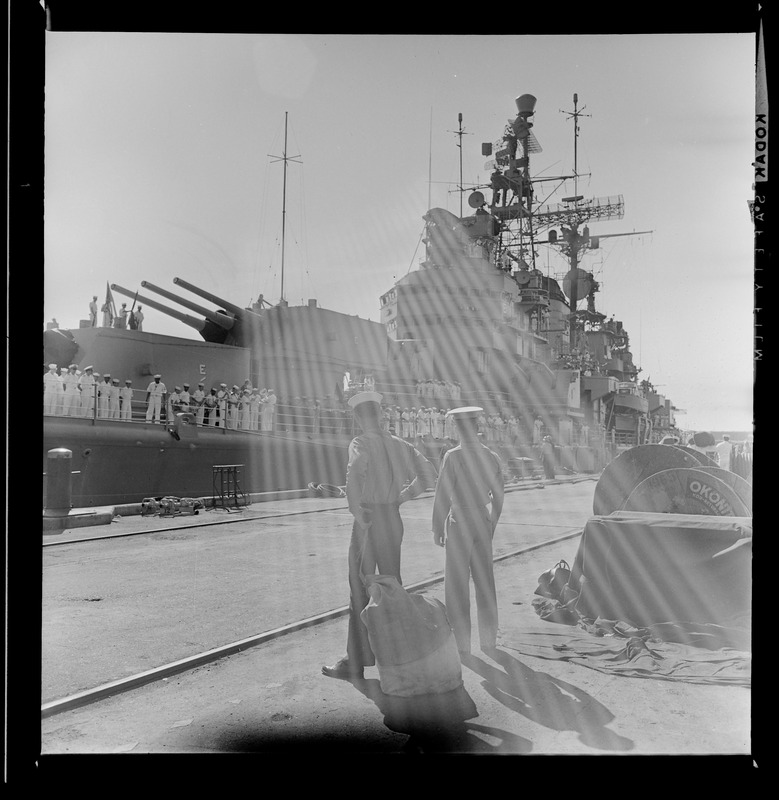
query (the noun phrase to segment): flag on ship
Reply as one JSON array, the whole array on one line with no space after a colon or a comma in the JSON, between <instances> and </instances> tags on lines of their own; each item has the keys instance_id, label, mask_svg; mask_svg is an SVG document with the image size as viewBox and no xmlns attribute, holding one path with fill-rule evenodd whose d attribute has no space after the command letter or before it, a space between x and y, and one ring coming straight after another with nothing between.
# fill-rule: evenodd
<instances>
[{"instance_id":1,"label":"flag on ship","mask_svg":"<svg viewBox=\"0 0 779 800\"><path fill-rule=\"evenodd\" d=\"M116 315L116 309L109 283L107 281L106 286L106 296L104 308L109 317L109 325L112 326Z\"/></svg>"}]
</instances>

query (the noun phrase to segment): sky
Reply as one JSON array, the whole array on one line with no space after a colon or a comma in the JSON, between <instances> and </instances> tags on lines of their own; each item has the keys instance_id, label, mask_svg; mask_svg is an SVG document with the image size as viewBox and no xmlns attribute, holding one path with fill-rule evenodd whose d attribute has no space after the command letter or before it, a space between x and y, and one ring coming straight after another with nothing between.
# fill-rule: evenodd
<instances>
[{"instance_id":1,"label":"sky","mask_svg":"<svg viewBox=\"0 0 779 800\"><path fill-rule=\"evenodd\" d=\"M533 132L544 150L530 160L533 177L572 175L574 165L573 94L579 96L578 191L586 197L624 196L624 219L590 223L591 235L651 231L604 240L582 263L601 283L595 307L623 322L642 374L686 413L676 419L684 430L752 430L754 247L748 201L753 198L755 47L754 34L666 34L519 36L130 33L49 31L46 35L44 280L43 323L55 317L62 328L78 327L93 294L103 300L107 281L137 291L143 279L212 308L171 283L177 276L244 307L261 293L274 304L281 298L282 224L285 220L283 296L292 305L315 299L326 308L379 321L380 296L423 259L423 216L430 207L472 211L458 189L461 153L463 186L484 186L489 178L480 144L499 139L521 93L537 97ZM144 330L199 340L197 331L146 306ZM556 202L573 194L573 181L539 184L536 201ZM560 279L567 266L549 246L539 246L537 266ZM286 203L282 215L285 115L288 127ZM458 113L463 115L462 152L458 147Z\"/></svg>"}]
</instances>

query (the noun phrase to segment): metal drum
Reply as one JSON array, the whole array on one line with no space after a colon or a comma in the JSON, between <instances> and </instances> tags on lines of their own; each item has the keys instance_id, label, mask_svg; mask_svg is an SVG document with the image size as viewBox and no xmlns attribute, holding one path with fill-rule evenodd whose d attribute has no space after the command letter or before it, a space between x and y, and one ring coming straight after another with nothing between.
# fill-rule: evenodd
<instances>
[{"instance_id":1,"label":"metal drum","mask_svg":"<svg viewBox=\"0 0 779 800\"><path fill-rule=\"evenodd\" d=\"M622 508L632 491L644 480L654 474L668 469L700 466L701 462L694 455L674 446L655 444L648 444L634 447L623 452L607 465L597 483L594 494L593 509L595 515L607 515Z\"/></svg>"},{"instance_id":2,"label":"metal drum","mask_svg":"<svg viewBox=\"0 0 779 800\"><path fill-rule=\"evenodd\" d=\"M673 468L653 474L640 483L631 493L622 510L632 511L715 516L731 516L748 517L752 514L739 496L726 482L705 469L689 468Z\"/></svg>"}]
</instances>

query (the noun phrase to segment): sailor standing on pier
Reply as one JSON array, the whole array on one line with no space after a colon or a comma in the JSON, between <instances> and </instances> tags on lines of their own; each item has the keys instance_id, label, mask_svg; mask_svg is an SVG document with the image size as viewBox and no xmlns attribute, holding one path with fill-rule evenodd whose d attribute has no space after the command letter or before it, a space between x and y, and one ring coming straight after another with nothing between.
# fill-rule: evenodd
<instances>
[{"instance_id":1,"label":"sailor standing on pier","mask_svg":"<svg viewBox=\"0 0 779 800\"><path fill-rule=\"evenodd\" d=\"M733 446L730 441L730 436L727 434L723 434L723 439L720 443L716 445L719 467L725 470L731 470L731 460L733 452Z\"/></svg>"},{"instance_id":2,"label":"sailor standing on pier","mask_svg":"<svg viewBox=\"0 0 779 800\"><path fill-rule=\"evenodd\" d=\"M471 654L470 576L474 583L481 650L485 652L495 648L498 628L498 614L493 565L492 539L503 507L504 485L500 460L495 453L479 441L477 422L481 407L462 407L449 412L455 421L461 444L447 451L442 462L434 500L432 525L434 543L446 549L445 576L445 604L460 654Z\"/></svg>"},{"instance_id":3,"label":"sailor standing on pier","mask_svg":"<svg viewBox=\"0 0 779 800\"><path fill-rule=\"evenodd\" d=\"M363 577L376 573L393 576L401 583L400 568L401 545L404 530L399 508L402 503L411 499L435 483L435 467L409 443L381 430L381 394L374 392L360 392L348 401L363 432L350 442L346 479L346 491L349 508L354 518L348 560L349 570L350 606L346 656L333 665L322 667L322 673L330 677L347 679L363 677L363 667L375 664L375 656L370 646L367 629L359 616L369 601Z\"/></svg>"}]
</instances>

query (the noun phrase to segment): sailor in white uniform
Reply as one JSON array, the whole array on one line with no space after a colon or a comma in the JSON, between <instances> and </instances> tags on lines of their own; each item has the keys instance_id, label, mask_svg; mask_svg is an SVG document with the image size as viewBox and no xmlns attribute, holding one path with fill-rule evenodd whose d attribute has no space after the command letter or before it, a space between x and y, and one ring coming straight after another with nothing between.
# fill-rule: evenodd
<instances>
[{"instance_id":1,"label":"sailor in white uniform","mask_svg":"<svg viewBox=\"0 0 779 800\"><path fill-rule=\"evenodd\" d=\"M180 411L183 413L187 413L191 411L191 398L189 390L190 384L184 382L182 390L180 393Z\"/></svg>"},{"instance_id":2,"label":"sailor in white uniform","mask_svg":"<svg viewBox=\"0 0 779 800\"><path fill-rule=\"evenodd\" d=\"M235 384L229 393L227 398L228 410L228 423L227 427L233 430L239 429L239 406L240 402L239 387Z\"/></svg>"},{"instance_id":3,"label":"sailor in white uniform","mask_svg":"<svg viewBox=\"0 0 779 800\"><path fill-rule=\"evenodd\" d=\"M80 377L78 385L81 396L80 404L81 406L81 416L92 416L94 411L95 391L95 379L92 366L87 366Z\"/></svg>"},{"instance_id":4,"label":"sailor in white uniform","mask_svg":"<svg viewBox=\"0 0 779 800\"><path fill-rule=\"evenodd\" d=\"M182 390L180 386L175 386L173 392L169 395L167 403L167 418L168 422L172 422L174 419L176 414L180 412L181 408L181 398L180 394Z\"/></svg>"},{"instance_id":5,"label":"sailor in white uniform","mask_svg":"<svg viewBox=\"0 0 779 800\"><path fill-rule=\"evenodd\" d=\"M103 377L103 382L99 383L98 388L98 416L101 418L109 418L109 403L111 391L111 378L110 373L106 373Z\"/></svg>"},{"instance_id":6,"label":"sailor in white uniform","mask_svg":"<svg viewBox=\"0 0 779 800\"><path fill-rule=\"evenodd\" d=\"M250 429L256 431L259 429L259 416L260 398L259 389L255 388L252 391L250 399Z\"/></svg>"},{"instance_id":7,"label":"sailor in white uniform","mask_svg":"<svg viewBox=\"0 0 779 800\"><path fill-rule=\"evenodd\" d=\"M208 411L207 425L213 427L217 425L217 413L218 401L216 389L212 387L209 394L204 398L204 410Z\"/></svg>"},{"instance_id":8,"label":"sailor in white uniform","mask_svg":"<svg viewBox=\"0 0 779 800\"><path fill-rule=\"evenodd\" d=\"M132 381L129 379L125 379L125 386L119 390L120 405L120 418L124 421L130 421L132 418L132 402L133 398Z\"/></svg>"},{"instance_id":9,"label":"sailor in white uniform","mask_svg":"<svg viewBox=\"0 0 779 800\"><path fill-rule=\"evenodd\" d=\"M79 404L78 400L79 392L78 385L79 379L76 373L77 368L77 364L71 364L68 369L68 372L62 376L63 396L62 413L66 416L76 415Z\"/></svg>"},{"instance_id":10,"label":"sailor in white uniform","mask_svg":"<svg viewBox=\"0 0 779 800\"><path fill-rule=\"evenodd\" d=\"M204 422L204 414L205 410L204 405L205 396L204 389L204 383L201 382L193 393L191 400L191 406L196 415L196 424L202 426Z\"/></svg>"},{"instance_id":11,"label":"sailor in white uniform","mask_svg":"<svg viewBox=\"0 0 779 800\"><path fill-rule=\"evenodd\" d=\"M217 392L217 413L215 425L221 427L226 427L227 423L227 401L228 395L227 386L225 383L221 383L218 391Z\"/></svg>"},{"instance_id":12,"label":"sailor in white uniform","mask_svg":"<svg viewBox=\"0 0 779 800\"><path fill-rule=\"evenodd\" d=\"M240 426L242 430L251 430L251 413L252 409L251 402L251 389L245 388L241 394L239 407L240 411Z\"/></svg>"},{"instance_id":13,"label":"sailor in white uniform","mask_svg":"<svg viewBox=\"0 0 779 800\"><path fill-rule=\"evenodd\" d=\"M716 449L720 468L726 470L731 470L731 459L733 451L733 447L728 434L723 434L723 441L716 445Z\"/></svg>"},{"instance_id":14,"label":"sailor in white uniform","mask_svg":"<svg viewBox=\"0 0 779 800\"><path fill-rule=\"evenodd\" d=\"M44 414L51 415L60 414L59 410L61 406L61 399L63 391L62 378L56 373L57 365L53 363L48 365L48 371L43 375L44 389Z\"/></svg>"},{"instance_id":15,"label":"sailor in white uniform","mask_svg":"<svg viewBox=\"0 0 779 800\"><path fill-rule=\"evenodd\" d=\"M138 310L134 312L134 316L136 325L136 330L142 331L142 324L144 317L141 310L142 306L138 305Z\"/></svg>"},{"instance_id":16,"label":"sailor in white uniform","mask_svg":"<svg viewBox=\"0 0 779 800\"><path fill-rule=\"evenodd\" d=\"M147 404L146 421L160 422L162 402L164 396L166 392L165 384L161 382L161 374L156 374L153 381L147 386Z\"/></svg>"},{"instance_id":17,"label":"sailor in white uniform","mask_svg":"<svg viewBox=\"0 0 779 800\"><path fill-rule=\"evenodd\" d=\"M120 419L120 409L119 396L120 388L119 384L120 382L118 378L113 378L108 393L108 414L110 419Z\"/></svg>"},{"instance_id":18,"label":"sailor in white uniform","mask_svg":"<svg viewBox=\"0 0 779 800\"><path fill-rule=\"evenodd\" d=\"M413 438L411 432L411 415L407 406L403 411L401 415L401 421L402 438L407 440Z\"/></svg>"},{"instance_id":19,"label":"sailor in white uniform","mask_svg":"<svg viewBox=\"0 0 779 800\"><path fill-rule=\"evenodd\" d=\"M268 389L260 411L261 419L261 429L264 431L273 431L274 416L277 399L273 389Z\"/></svg>"},{"instance_id":20,"label":"sailor in white uniform","mask_svg":"<svg viewBox=\"0 0 779 800\"><path fill-rule=\"evenodd\" d=\"M123 329L127 328L127 316L129 312L126 308L126 303L122 303L119 311L114 321L114 327L117 328Z\"/></svg>"},{"instance_id":21,"label":"sailor in white uniform","mask_svg":"<svg viewBox=\"0 0 779 800\"><path fill-rule=\"evenodd\" d=\"M93 296L93 298L89 305L90 319L90 327L97 327L97 315L98 309L97 300L97 296Z\"/></svg>"},{"instance_id":22,"label":"sailor in white uniform","mask_svg":"<svg viewBox=\"0 0 779 800\"><path fill-rule=\"evenodd\" d=\"M471 650L470 578L474 585L481 650L488 652L495 648L498 629L498 612L493 565L493 536L503 507L504 487L501 463L498 455L479 441L477 420L482 409L478 407L463 407L448 412L455 420L461 442L460 446L448 450L443 457L434 496L432 527L434 543L446 548L444 589L446 610L461 654L469 654Z\"/></svg>"}]
</instances>

